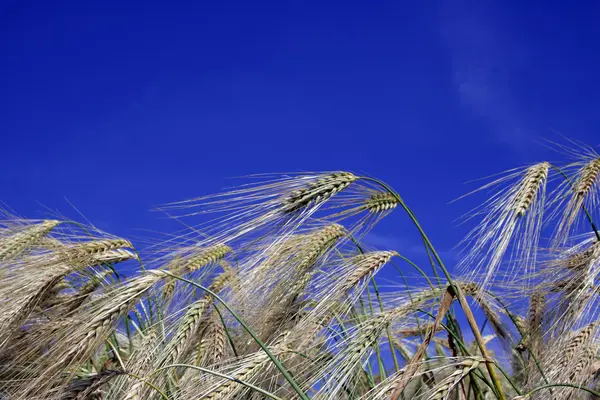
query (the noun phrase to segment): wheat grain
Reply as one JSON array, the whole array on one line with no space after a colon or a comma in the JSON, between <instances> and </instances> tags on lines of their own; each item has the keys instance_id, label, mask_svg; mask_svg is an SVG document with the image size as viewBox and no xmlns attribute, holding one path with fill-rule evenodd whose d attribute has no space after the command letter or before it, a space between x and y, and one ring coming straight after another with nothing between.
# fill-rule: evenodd
<instances>
[{"instance_id":1,"label":"wheat grain","mask_svg":"<svg viewBox=\"0 0 600 400\"><path fill-rule=\"evenodd\" d=\"M90 295L93 292L100 286L103 284L105 279L109 276L113 274L113 270L106 270L96 276L94 276L80 288L76 295L74 295L71 301L66 308L70 311L74 310L83 304ZM120 255L121 258L127 259L124 255Z\"/></svg>"},{"instance_id":2,"label":"wheat grain","mask_svg":"<svg viewBox=\"0 0 600 400\"><path fill-rule=\"evenodd\" d=\"M166 358L166 363L171 363L179 360L183 356L192 336L196 334L199 328L201 319L205 313L210 303L210 298L203 298L190 306L183 317L176 333L170 342L165 358Z\"/></svg>"},{"instance_id":3,"label":"wheat grain","mask_svg":"<svg viewBox=\"0 0 600 400\"><path fill-rule=\"evenodd\" d=\"M522 217L532 205L541 187L547 179L550 166L550 164L546 162L532 166L528 169L520 185L514 201L514 209L517 216Z\"/></svg>"},{"instance_id":4,"label":"wheat grain","mask_svg":"<svg viewBox=\"0 0 600 400\"><path fill-rule=\"evenodd\" d=\"M588 345L581 350L578 355L578 359L574 365L569 369L570 375L568 378L568 382L582 382L586 380L584 376L582 376L589 368L592 364L596 357L597 351L597 347L592 345Z\"/></svg>"},{"instance_id":5,"label":"wheat grain","mask_svg":"<svg viewBox=\"0 0 600 400\"><path fill-rule=\"evenodd\" d=\"M365 200L364 208L372 213L378 213L391 210L397 207L399 203L396 197L392 194L388 192L377 192L379 193L372 194L369 198Z\"/></svg>"},{"instance_id":6,"label":"wheat grain","mask_svg":"<svg viewBox=\"0 0 600 400\"><path fill-rule=\"evenodd\" d=\"M9 236L0 239L0 261L4 261L17 256L24 251L30 246L34 244L53 230L56 226L60 225L60 221L52 220L48 220L29 227L20 232L15 233Z\"/></svg>"},{"instance_id":7,"label":"wheat grain","mask_svg":"<svg viewBox=\"0 0 600 400\"><path fill-rule=\"evenodd\" d=\"M484 360L479 358L468 358L461 361L457 366L455 371L449 376L443 380L437 385L435 386L434 391L426 400L447 400L449 397L453 389L472 371L478 368L480 363L484 362Z\"/></svg>"},{"instance_id":8,"label":"wheat grain","mask_svg":"<svg viewBox=\"0 0 600 400\"><path fill-rule=\"evenodd\" d=\"M577 353L581 346L585 344L595 330L598 324L597 322L593 322L580 330L574 335L570 339L561 350L559 354L559 361L554 367L556 371L561 371L567 367L572 361L574 354Z\"/></svg>"},{"instance_id":9,"label":"wheat grain","mask_svg":"<svg viewBox=\"0 0 600 400\"><path fill-rule=\"evenodd\" d=\"M295 190L282 200L282 209L284 213L291 213L297 211L310 205L317 206L346 188L353 182L359 178L348 172L341 172L318 176L315 180L307 183L305 188Z\"/></svg>"},{"instance_id":10,"label":"wheat grain","mask_svg":"<svg viewBox=\"0 0 600 400\"><path fill-rule=\"evenodd\" d=\"M217 244L199 252L199 253L188 258L184 259L181 266L172 268L174 272L187 273L195 271L203 267L220 260L233 250L227 244Z\"/></svg>"},{"instance_id":11,"label":"wheat grain","mask_svg":"<svg viewBox=\"0 0 600 400\"><path fill-rule=\"evenodd\" d=\"M102 240L86 242L75 245L60 251L60 256L68 261L72 259L76 260L80 258L97 255L113 250L124 248L134 248L130 241L123 239L108 239L106 240Z\"/></svg>"},{"instance_id":12,"label":"wheat grain","mask_svg":"<svg viewBox=\"0 0 600 400\"><path fill-rule=\"evenodd\" d=\"M331 224L309 235L306 241L303 245L302 256L301 260L298 264L297 270L301 274L307 271L324 252L332 246L335 242L346 234L345 228L338 224Z\"/></svg>"},{"instance_id":13,"label":"wheat grain","mask_svg":"<svg viewBox=\"0 0 600 400\"><path fill-rule=\"evenodd\" d=\"M84 400L93 399L92 394L98 390L112 379L124 373L118 370L106 370L99 373L91 375L82 379L78 379L72 382L67 392L61 398L65 400Z\"/></svg>"},{"instance_id":14,"label":"wheat grain","mask_svg":"<svg viewBox=\"0 0 600 400\"><path fill-rule=\"evenodd\" d=\"M214 311L208 321L208 324L201 340L202 352L203 360L200 365L214 365L220 362L226 355L226 338L225 329L218 313Z\"/></svg>"},{"instance_id":15,"label":"wheat grain","mask_svg":"<svg viewBox=\"0 0 600 400\"><path fill-rule=\"evenodd\" d=\"M578 272L586 270L590 263L591 263L600 257L600 242L595 242L589 248L585 250L571 255L564 260L565 261L560 263L569 270L573 271Z\"/></svg>"},{"instance_id":16,"label":"wheat grain","mask_svg":"<svg viewBox=\"0 0 600 400\"><path fill-rule=\"evenodd\" d=\"M600 157L589 162L583 169L575 186L574 191L576 197L580 198L584 198L589 192L597 180L600 175Z\"/></svg>"},{"instance_id":17,"label":"wheat grain","mask_svg":"<svg viewBox=\"0 0 600 400\"><path fill-rule=\"evenodd\" d=\"M393 256L397 256L399 254L394 251L378 251L359 255L350 260L349 263L352 267L349 275L341 285L341 290L345 292L358 284L363 278L377 270L387 263Z\"/></svg>"}]
</instances>

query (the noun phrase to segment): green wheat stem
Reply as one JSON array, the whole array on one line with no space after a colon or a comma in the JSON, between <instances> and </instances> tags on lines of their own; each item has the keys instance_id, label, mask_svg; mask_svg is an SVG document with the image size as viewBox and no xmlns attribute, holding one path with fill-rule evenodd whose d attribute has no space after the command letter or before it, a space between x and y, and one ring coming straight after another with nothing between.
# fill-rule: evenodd
<instances>
[{"instance_id":1,"label":"green wheat stem","mask_svg":"<svg viewBox=\"0 0 600 400\"><path fill-rule=\"evenodd\" d=\"M216 371L193 365L187 364L172 364L157 369L152 372L149 377L150 377L164 370L175 368L188 368L193 369L237 383L243 385L268 397L275 400L284 400L277 396L261 388L250 383L228 375L220 373Z\"/></svg>"},{"instance_id":2,"label":"green wheat stem","mask_svg":"<svg viewBox=\"0 0 600 400\"><path fill-rule=\"evenodd\" d=\"M240 324L244 329L261 348L267 355L301 399L305 400L309 400L309 399L290 374L281 362L258 337L254 331L250 328L224 300L211 290L197 283L182 277L176 275L166 270L165 274L201 289L212 296L222 304Z\"/></svg>"},{"instance_id":3,"label":"green wheat stem","mask_svg":"<svg viewBox=\"0 0 600 400\"><path fill-rule=\"evenodd\" d=\"M460 289L454 282L450 274L433 245L410 208L405 203L399 195L395 192L385 183L376 179L367 177L360 177L359 179L370 181L378 184L393 195L409 216L413 223L419 231L427 246L431 251L439 266L442 270L448 282L453 288L456 295L463 310L483 356L487 361L491 361L491 358L481 335L474 317L464 295ZM494 385L497 396L500 400L507 400L498 376L494 367L495 363L486 362L486 367Z\"/></svg>"}]
</instances>

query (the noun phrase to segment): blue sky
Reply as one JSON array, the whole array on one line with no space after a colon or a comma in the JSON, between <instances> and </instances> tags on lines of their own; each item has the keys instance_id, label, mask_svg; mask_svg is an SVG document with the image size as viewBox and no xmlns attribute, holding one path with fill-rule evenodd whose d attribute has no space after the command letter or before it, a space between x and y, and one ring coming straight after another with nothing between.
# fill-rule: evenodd
<instances>
[{"instance_id":1,"label":"blue sky","mask_svg":"<svg viewBox=\"0 0 600 400\"><path fill-rule=\"evenodd\" d=\"M600 6L585 2L496 2L492 1L362 2L135 2L106 0L102 2L58 2L6 1L0 5L0 127L2 138L0 199L23 216L39 218L47 214L45 207L76 217L66 198L100 228L123 236L140 235L140 229L170 230L172 226L148 210L154 205L215 192L233 184L231 178L253 173L334 170L343 169L375 176L393 185L414 209L438 247L447 253L466 231L452 222L482 198L446 204L476 186L464 182L517 166L557 156L540 144L543 139L558 140L557 132L594 146L598 145L600 89L598 43ZM417 238L398 214L384 222L373 241L413 250Z\"/></svg>"}]
</instances>

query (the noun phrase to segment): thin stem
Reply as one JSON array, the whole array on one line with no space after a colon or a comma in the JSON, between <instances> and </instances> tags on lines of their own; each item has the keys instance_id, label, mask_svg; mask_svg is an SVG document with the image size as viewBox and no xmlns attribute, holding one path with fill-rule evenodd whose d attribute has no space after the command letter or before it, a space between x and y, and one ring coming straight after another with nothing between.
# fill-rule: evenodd
<instances>
[{"instance_id":1,"label":"thin stem","mask_svg":"<svg viewBox=\"0 0 600 400\"><path fill-rule=\"evenodd\" d=\"M527 398L529 397L534 393L540 391L544 389L555 387L568 387L578 389L589 393L597 397L600 397L600 392L595 391L586 387L573 384L563 384L557 383L559 384L550 384L541 386L534 389L524 395L523 398Z\"/></svg>"},{"instance_id":2,"label":"thin stem","mask_svg":"<svg viewBox=\"0 0 600 400\"><path fill-rule=\"evenodd\" d=\"M394 350L392 342L392 338L391 327L387 324L386 330L394 364L396 374L400 369L397 357ZM384 312L383 302L381 298L377 283L373 275L371 279L373 286L380 308L381 312Z\"/></svg>"},{"instance_id":3,"label":"thin stem","mask_svg":"<svg viewBox=\"0 0 600 400\"><path fill-rule=\"evenodd\" d=\"M168 275L174 278L185 282L201 289L212 296L221 303L250 335L253 339L267 355L291 386L301 399L305 400L309 400L309 399L284 366L258 337L254 331L250 328L224 300L211 290L197 283L182 277L176 275L168 271L163 271Z\"/></svg>"},{"instance_id":4,"label":"thin stem","mask_svg":"<svg viewBox=\"0 0 600 400\"><path fill-rule=\"evenodd\" d=\"M514 325L522 340L525 337L519 326L513 314L509 310L505 304L496 296L492 293L488 291L485 291L489 294L502 306ZM537 358L532 350L527 345L527 349L529 353L529 356L533 359L535 364L546 384L550 384Z\"/></svg>"},{"instance_id":5,"label":"thin stem","mask_svg":"<svg viewBox=\"0 0 600 400\"><path fill-rule=\"evenodd\" d=\"M119 363L119 366L120 364L122 370L125 371L126 369L125 365L122 359L119 354L119 351L111 341L112 338L109 338L106 342L113 352Z\"/></svg>"},{"instance_id":6,"label":"thin stem","mask_svg":"<svg viewBox=\"0 0 600 400\"><path fill-rule=\"evenodd\" d=\"M451 329L446 324L442 323L440 325L451 335L463 352L466 357L471 356L466 345L462 339ZM489 387L493 390L493 385L489 382L481 370L480 372L481 367L480 365L477 369L472 371L473 374L481 380ZM435 316L429 312L420 308L415 311L421 312L435 320ZM474 380L473 382L476 386L477 391L480 392L480 388Z\"/></svg>"},{"instance_id":7,"label":"thin stem","mask_svg":"<svg viewBox=\"0 0 600 400\"><path fill-rule=\"evenodd\" d=\"M193 365L187 364L172 364L160 368L152 372L149 378L157 373L170 368L179 368L177 367L189 368L197 370L232 381L238 383L256 391L272 399L277 400L283 400L275 395L259 387L247 382L234 377L201 367Z\"/></svg>"},{"instance_id":8,"label":"thin stem","mask_svg":"<svg viewBox=\"0 0 600 400\"><path fill-rule=\"evenodd\" d=\"M431 281L424 271L413 262L409 259L399 254L398 257L410 264L413 267L424 277L428 284L433 290L434 288L433 284ZM392 265L394 265L398 271L398 267L396 267L394 263L391 260ZM438 288L440 288L440 286L438 283Z\"/></svg>"},{"instance_id":9,"label":"thin stem","mask_svg":"<svg viewBox=\"0 0 600 400\"><path fill-rule=\"evenodd\" d=\"M398 202L407 213L416 227L419 231L426 245L430 250L444 274L448 282L454 289L457 298L466 317L482 355L487 361L493 361L488 351L474 316L463 293L458 286L454 284L452 277L423 229L411 209L405 203L399 195L395 192L385 183L376 179L367 177L359 177L361 179L373 182L378 184L388 191ZM487 362L486 365L489 374L494 384L499 400L507 400L503 390L498 376L494 367L495 363Z\"/></svg>"},{"instance_id":10,"label":"thin stem","mask_svg":"<svg viewBox=\"0 0 600 400\"><path fill-rule=\"evenodd\" d=\"M381 355L381 350L379 347L379 339L378 337L374 344L375 350L378 362L379 374L382 380L387 376L387 373L384 366ZM375 315L372 302L370 290L367 284L366 293L367 291L367 297L369 305L369 309L372 318Z\"/></svg>"},{"instance_id":11,"label":"thin stem","mask_svg":"<svg viewBox=\"0 0 600 400\"><path fill-rule=\"evenodd\" d=\"M394 348L392 341L391 329L389 325L386 328L386 330L394 364L395 370L397 373L400 369L397 357ZM371 274L371 280L380 308L381 312L384 312L384 308L383 304L375 277ZM356 246L360 254L364 254L364 251L360 245L360 243L355 239L353 235L349 232L347 235L355 246ZM415 265L416 268L423 273L427 280L427 278L423 271L419 270L421 269ZM377 353L378 359L380 359L380 354L378 348ZM413 264L403 256L402 259L406 259L409 263ZM367 286L367 291L370 299L370 294ZM371 305L371 313L373 311Z\"/></svg>"},{"instance_id":12,"label":"thin stem","mask_svg":"<svg viewBox=\"0 0 600 400\"><path fill-rule=\"evenodd\" d=\"M214 306L214 308L218 315L225 330L226 335L231 346L235 357L239 356L234 343L233 338L232 338L226 323L218 307Z\"/></svg>"}]
</instances>

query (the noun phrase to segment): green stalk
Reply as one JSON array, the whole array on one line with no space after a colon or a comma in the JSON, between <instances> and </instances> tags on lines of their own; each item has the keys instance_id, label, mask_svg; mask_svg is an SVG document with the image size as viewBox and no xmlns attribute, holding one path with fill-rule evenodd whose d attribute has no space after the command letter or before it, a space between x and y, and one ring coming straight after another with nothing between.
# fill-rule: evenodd
<instances>
[{"instance_id":1,"label":"green stalk","mask_svg":"<svg viewBox=\"0 0 600 400\"><path fill-rule=\"evenodd\" d=\"M459 346L463 352L466 357L471 356L466 345L462 339L456 335L454 331L445 324L441 322L441 325L453 338ZM493 384L488 381L483 372L478 370L481 369L481 365L476 369L472 373L480 379L489 387L493 390ZM416 311L421 312L427 315L432 319L435 320L435 316L431 313L425 310L421 309L417 309ZM480 391L478 385L474 382L478 391Z\"/></svg>"},{"instance_id":2,"label":"green stalk","mask_svg":"<svg viewBox=\"0 0 600 400\"><path fill-rule=\"evenodd\" d=\"M386 378L387 374L381 355L381 350L379 347L379 339L378 337L374 344L375 349L377 357L379 370L380 379L382 380ZM370 291L368 286L368 284L366 289L369 305L370 313L373 318L375 314L373 308L371 296Z\"/></svg>"},{"instance_id":3,"label":"green stalk","mask_svg":"<svg viewBox=\"0 0 600 400\"><path fill-rule=\"evenodd\" d=\"M398 255L398 257L410 264L413 267L424 277L431 289L435 289L432 282L431 281L424 271L413 262L409 259L401 255ZM396 268L399 272L399 268L397 267L391 262ZM437 287L440 288L440 286Z\"/></svg>"},{"instance_id":4,"label":"green stalk","mask_svg":"<svg viewBox=\"0 0 600 400\"><path fill-rule=\"evenodd\" d=\"M374 376L371 364L370 362L367 362L367 368L368 372L367 372L369 383L371 386L371 388L375 387L375 383ZM361 307L362 315L366 315L366 313L364 303L362 297L358 299ZM363 322L363 321L353 308L352 306L351 312L356 315L352 316L361 323Z\"/></svg>"},{"instance_id":5,"label":"green stalk","mask_svg":"<svg viewBox=\"0 0 600 400\"><path fill-rule=\"evenodd\" d=\"M521 331L517 322L513 314L509 310L505 304L497 297L493 293L485 291L489 294L501 305L511 320L522 339L524 338L523 332ZM550 384L537 358L530 348L527 348L529 355L533 359L535 364L546 384Z\"/></svg>"},{"instance_id":6,"label":"green stalk","mask_svg":"<svg viewBox=\"0 0 600 400\"><path fill-rule=\"evenodd\" d=\"M214 308L218 315L224 328L229 342L232 348L233 353L237 359L238 355L233 339L230 334L229 330L221 313L218 307L214 306Z\"/></svg>"},{"instance_id":7,"label":"green stalk","mask_svg":"<svg viewBox=\"0 0 600 400\"><path fill-rule=\"evenodd\" d=\"M398 372L400 369L397 357L394 350L392 340L392 335L390 325L389 327L389 323L386 327L386 331L394 364L396 374ZM372 275L371 279L380 308L381 312L384 312L383 302L382 301L375 278Z\"/></svg>"},{"instance_id":8,"label":"green stalk","mask_svg":"<svg viewBox=\"0 0 600 400\"><path fill-rule=\"evenodd\" d=\"M568 387L578 389L584 391L593 395L596 397L600 397L600 392L595 391L586 387L573 384L562 384L558 383L560 384L550 384L541 386L534 389L527 393L523 396L524 399L529 397L534 393L540 391L544 389L555 387Z\"/></svg>"},{"instance_id":9,"label":"green stalk","mask_svg":"<svg viewBox=\"0 0 600 400\"><path fill-rule=\"evenodd\" d=\"M386 327L386 331L388 339L396 373L400 370L399 364L397 358L394 348L392 338L391 330L388 324ZM377 297L381 312L385 312L384 311L383 303L374 276L371 276L371 281ZM364 254L364 251L358 242L351 233L348 233L349 238L355 245L361 254ZM425 273L417 266L405 257L401 256L399 257L405 260L411 264L418 270L422 273L430 284L431 283ZM378 358L381 364L379 349L377 346L377 352ZM372 307L370 312L373 312ZM369 302L370 300L370 293L369 296Z\"/></svg>"},{"instance_id":10,"label":"green stalk","mask_svg":"<svg viewBox=\"0 0 600 400\"><path fill-rule=\"evenodd\" d=\"M301 399L305 400L309 400L309 399L304 392L295 381L289 372L284 366L258 337L254 331L250 328L224 300L211 290L197 283L182 277L176 275L168 271L163 271L168 275L174 278L185 282L203 290L212 296L221 303L250 335L253 339L267 355Z\"/></svg>"},{"instance_id":11,"label":"green stalk","mask_svg":"<svg viewBox=\"0 0 600 400\"><path fill-rule=\"evenodd\" d=\"M378 184L388 191L398 202L403 208L409 216L413 223L419 231L426 245L430 250L444 274L448 282L453 288L460 305L464 312L471 329L474 335L483 357L490 362L485 363L489 374L492 380L498 396L499 400L507 400L503 390L498 376L494 367L495 363L493 363L482 336L478 328L477 323L464 295L458 286L454 284L453 280L450 274L428 237L410 208L405 203L400 196L396 193L385 183L373 178L365 177L360 177L360 179L370 181Z\"/></svg>"},{"instance_id":12,"label":"green stalk","mask_svg":"<svg viewBox=\"0 0 600 400\"><path fill-rule=\"evenodd\" d=\"M194 369L222 378L238 383L258 392L272 399L277 400L283 400L275 395L257 386L234 377L201 367L187 364L172 364L160 368L152 372L149 378L157 373L170 368L177 368L181 367Z\"/></svg>"}]
</instances>

